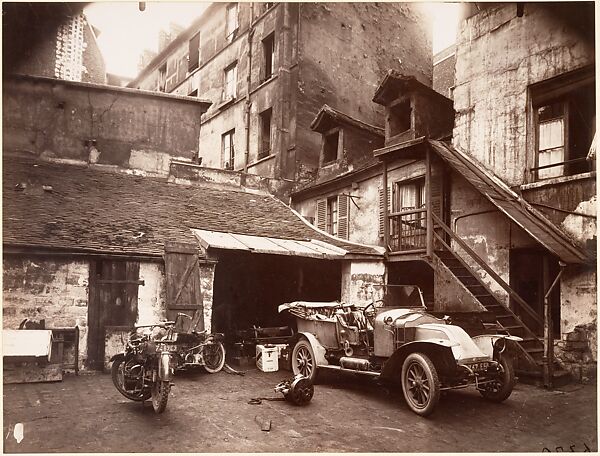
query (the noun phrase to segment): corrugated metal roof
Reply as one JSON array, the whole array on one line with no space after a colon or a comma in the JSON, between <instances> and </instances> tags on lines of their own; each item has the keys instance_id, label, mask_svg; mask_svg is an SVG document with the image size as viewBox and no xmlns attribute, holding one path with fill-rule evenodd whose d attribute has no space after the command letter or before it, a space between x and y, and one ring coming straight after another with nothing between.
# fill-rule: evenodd
<instances>
[{"instance_id":1,"label":"corrugated metal roof","mask_svg":"<svg viewBox=\"0 0 600 456\"><path fill-rule=\"evenodd\" d=\"M474 159L450 145L439 141L428 140L440 157L465 178L493 204L513 221L547 249L566 263L584 263L592 260L586 252L577 246L557 227L541 213L532 207L529 203L514 192L501 180L474 161Z\"/></svg>"},{"instance_id":2,"label":"corrugated metal roof","mask_svg":"<svg viewBox=\"0 0 600 456\"><path fill-rule=\"evenodd\" d=\"M338 259L342 259L348 251L322 241L313 240L307 241L299 241L295 240L271 238L264 236L255 236L196 229L191 230L196 236L204 248L208 248L249 251L255 253L289 255L315 258Z\"/></svg>"}]
</instances>

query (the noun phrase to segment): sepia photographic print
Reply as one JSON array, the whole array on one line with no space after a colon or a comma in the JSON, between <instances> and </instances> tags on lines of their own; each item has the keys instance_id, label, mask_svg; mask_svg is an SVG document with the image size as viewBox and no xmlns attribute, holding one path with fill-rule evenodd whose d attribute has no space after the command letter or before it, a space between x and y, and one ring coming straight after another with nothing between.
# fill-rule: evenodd
<instances>
[{"instance_id":1,"label":"sepia photographic print","mask_svg":"<svg viewBox=\"0 0 600 456\"><path fill-rule=\"evenodd\" d=\"M114 2L19 2L2 2L2 264L3 452L10 453L301 453L597 452L596 83L594 2Z\"/></svg>"}]
</instances>

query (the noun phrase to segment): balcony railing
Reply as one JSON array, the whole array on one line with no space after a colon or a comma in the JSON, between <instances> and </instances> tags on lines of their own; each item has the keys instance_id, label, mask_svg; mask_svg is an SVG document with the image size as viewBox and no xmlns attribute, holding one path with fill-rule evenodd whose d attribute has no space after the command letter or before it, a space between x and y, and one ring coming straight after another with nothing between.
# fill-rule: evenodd
<instances>
[{"instance_id":1,"label":"balcony railing","mask_svg":"<svg viewBox=\"0 0 600 456\"><path fill-rule=\"evenodd\" d=\"M390 213L388 217L389 223L389 247L392 252L405 252L409 251L422 250L426 248L427 236L426 208L420 208L418 209L405 209L399 212Z\"/></svg>"}]
</instances>

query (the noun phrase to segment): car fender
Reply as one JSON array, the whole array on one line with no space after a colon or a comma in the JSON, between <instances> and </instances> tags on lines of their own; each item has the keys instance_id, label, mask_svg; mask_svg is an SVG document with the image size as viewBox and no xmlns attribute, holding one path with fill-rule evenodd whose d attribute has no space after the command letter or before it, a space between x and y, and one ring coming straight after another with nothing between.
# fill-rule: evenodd
<instances>
[{"instance_id":1,"label":"car fender","mask_svg":"<svg viewBox=\"0 0 600 456\"><path fill-rule=\"evenodd\" d=\"M325 359L326 350L319 342L315 336L315 335L309 332L298 332L292 339L293 343L292 350L298 340L303 337L307 339L310 344L314 354L317 366L321 366L329 364L326 358Z\"/></svg>"},{"instance_id":2,"label":"car fender","mask_svg":"<svg viewBox=\"0 0 600 456\"><path fill-rule=\"evenodd\" d=\"M474 336L472 338L473 342L477 345L480 350L489 356L494 356L494 346L497 340L502 339L506 341L512 341L506 345L509 350L512 351L516 348L514 344L515 344L524 340L521 337L508 335L496 334L486 334L482 335Z\"/></svg>"},{"instance_id":3,"label":"car fender","mask_svg":"<svg viewBox=\"0 0 600 456\"><path fill-rule=\"evenodd\" d=\"M408 342L403 345L393 353L391 357L384 363L381 379L396 383L400 381L402 366L406 357L412 353L418 352L427 355L431 360L438 371L443 373L446 372L451 373L455 370L457 365L451 347L455 344L449 340L433 339Z\"/></svg>"}]
</instances>

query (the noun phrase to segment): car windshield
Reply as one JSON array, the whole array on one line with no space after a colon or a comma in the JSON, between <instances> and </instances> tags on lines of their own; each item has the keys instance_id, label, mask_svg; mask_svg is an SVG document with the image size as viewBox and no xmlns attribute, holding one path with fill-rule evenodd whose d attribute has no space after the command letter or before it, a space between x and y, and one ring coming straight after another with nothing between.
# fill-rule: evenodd
<instances>
[{"instance_id":1,"label":"car windshield","mask_svg":"<svg viewBox=\"0 0 600 456\"><path fill-rule=\"evenodd\" d=\"M384 305L386 307L423 307L424 305L421 296L421 292L418 286L410 285L388 285L385 292Z\"/></svg>"}]
</instances>

